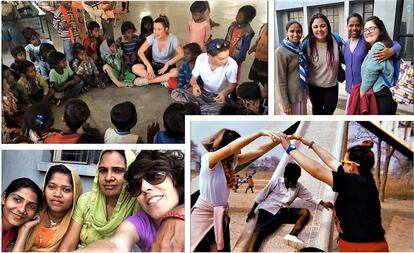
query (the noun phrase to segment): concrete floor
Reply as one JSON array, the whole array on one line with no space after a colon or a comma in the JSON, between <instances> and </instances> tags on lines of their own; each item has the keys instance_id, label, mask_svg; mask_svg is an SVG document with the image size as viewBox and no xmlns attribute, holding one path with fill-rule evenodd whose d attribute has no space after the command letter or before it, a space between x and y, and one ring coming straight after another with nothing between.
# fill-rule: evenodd
<instances>
[{"instance_id":1,"label":"concrete floor","mask_svg":"<svg viewBox=\"0 0 414 253\"><path fill-rule=\"evenodd\" d=\"M91 89L88 93L81 94L80 98L87 103L91 111L91 115L88 121L93 127L97 127L103 134L107 128L112 126L110 119L110 110L116 104L126 101L130 101L134 103L138 112L138 123L131 131L143 137L144 141L146 140L146 128L148 124L155 121L159 122L162 128L162 116L165 109L171 102L171 99L167 89L158 84L147 87L123 88L118 88L112 85L103 90L97 89ZM188 20L192 17L189 8L193 1L161 1L157 2L153 1L130 1L130 12L126 14L117 21L115 28L115 37L121 36L120 27L123 20L129 20L133 22L139 31L140 27L140 21L143 16L150 15L155 19L160 14L166 14L170 20L170 32L177 36L182 45L185 45L188 37ZM252 1L246 0L241 0L237 1L210 1L211 13L211 18L221 26L212 28L213 38L224 38L228 27L235 18L238 10L242 5L252 4ZM255 1L254 5L257 11L256 17L251 24L256 33L255 41L259 30L262 24L267 22L267 5L266 1ZM252 62L254 58L254 54L248 56L242 67L241 82L248 80L247 76ZM64 104L59 107L52 106L55 117L55 128L62 128L62 123L61 119L63 114ZM62 42L53 28L49 23L52 40L55 46L58 50L63 52ZM2 49L2 60L3 64L9 65L14 61L8 50L3 44Z\"/></svg>"}]
</instances>

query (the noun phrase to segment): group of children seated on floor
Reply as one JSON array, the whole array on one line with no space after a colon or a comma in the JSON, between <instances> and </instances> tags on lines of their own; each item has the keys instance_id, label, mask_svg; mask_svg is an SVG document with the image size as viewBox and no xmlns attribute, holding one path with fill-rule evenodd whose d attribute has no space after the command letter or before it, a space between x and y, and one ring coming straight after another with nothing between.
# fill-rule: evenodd
<instances>
[{"instance_id":1,"label":"group of children seated on floor","mask_svg":"<svg viewBox=\"0 0 414 253\"><path fill-rule=\"evenodd\" d=\"M135 126L138 120L138 114L134 104L129 101L117 104L111 109L110 116L113 127L108 127L103 135L97 128L91 127L87 121L91 113L87 104L80 99L75 98L68 100L65 106L62 119L64 124L63 129L58 129L52 128L55 122L55 117L52 112L50 105L46 103L38 103L30 105L24 114L18 111L15 101L11 101L10 106L4 107L3 130L2 143L33 143L60 144L83 143L125 143L129 144L140 143L144 143L143 137L131 132L131 129ZM163 121L165 131L161 131L159 123L155 122L148 125L147 130L147 143L167 144L172 143L184 143L185 127L185 115L200 115L200 109L198 105L194 103L171 103L164 112ZM14 113L12 120L9 119L10 113ZM7 97L10 92L6 88ZM9 123L7 126L5 122Z\"/></svg>"},{"instance_id":2,"label":"group of children seated on floor","mask_svg":"<svg viewBox=\"0 0 414 253\"><path fill-rule=\"evenodd\" d=\"M116 40L102 36L99 23L92 21L87 24L88 36L80 43L74 41L71 52L66 51L64 34L71 34L71 26L66 27L58 24L56 28L63 41L65 53L58 52L51 41L40 39L39 33L28 27L22 32L27 45L13 48L11 53L15 60L10 67L2 65L3 80L2 109L3 142L21 141L20 135L31 136L22 129L31 129L28 123L30 117L29 108L41 103L43 108L52 103L58 106L70 97L76 98L83 92L87 92L91 87L104 88L112 82L119 87L134 86L135 75L131 71L131 66L140 61L137 51L144 41L153 31L153 19L149 16L144 16L141 21L141 35L135 35L137 30L131 21L125 21L121 26L122 36ZM247 114L267 114L267 108L266 102L267 94L267 71L266 78L253 78L253 82L246 82L238 85L234 102L225 105L219 113L224 115ZM198 55L202 53L205 47L201 47L199 43L192 42L184 45L184 61L180 68L178 79L169 81L170 88L191 89L190 81L192 68ZM191 6L192 19L193 23L204 23L208 21L199 15L210 10L204 1L195 1ZM86 121L88 114L78 127L68 127L70 134L77 134L76 138L69 138L71 143L78 141L83 141L76 132ZM31 131L40 134L40 138L31 138L30 142L49 142L43 137L43 130L48 132L51 125L44 128L42 123L42 131ZM184 135L172 133L177 127L171 127L169 133L173 143L180 142ZM253 36L244 39L243 51L244 57L239 58L240 67ZM268 44L260 35L255 45L250 49L249 53L254 52L259 42ZM114 137L110 137L115 130L105 135L105 142L112 143L116 141ZM211 27L208 25L204 28L208 30L208 38L203 39L203 46L211 39L210 32ZM86 139L92 131L96 134L96 129L86 127L87 131L83 131ZM257 76L256 69L253 65L248 76ZM185 108L186 114L200 114L195 110ZM71 9L64 6L66 2L60 3L67 13L71 13ZM41 117L34 120L36 124L46 119L38 113ZM116 129L118 133L130 130L133 126L126 130L122 127ZM143 141L135 136L128 141L137 142ZM149 132L154 132L158 124L153 124ZM151 50L147 50L146 54L147 58L151 59ZM235 29L243 26L232 24L230 28ZM154 140L165 139L160 135L156 135ZM64 117L75 117L66 113L66 104ZM52 114L46 116L48 120L53 119ZM152 142L153 137L148 138L148 142ZM191 34L195 27L189 29ZM101 142L99 138L93 142ZM70 22L72 26L77 22ZM255 59L254 66L259 59ZM104 66L111 66L106 70ZM26 59L29 54L30 61ZM164 112L168 114L169 108ZM50 108L42 110L50 111Z\"/></svg>"}]
</instances>

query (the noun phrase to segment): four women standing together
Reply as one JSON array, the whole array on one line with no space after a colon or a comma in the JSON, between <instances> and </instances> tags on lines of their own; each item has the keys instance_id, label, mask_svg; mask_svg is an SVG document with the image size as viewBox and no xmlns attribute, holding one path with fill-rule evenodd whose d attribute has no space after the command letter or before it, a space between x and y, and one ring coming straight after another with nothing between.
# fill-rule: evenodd
<instances>
[{"instance_id":1,"label":"four women standing together","mask_svg":"<svg viewBox=\"0 0 414 253\"><path fill-rule=\"evenodd\" d=\"M291 114L302 115L307 114L306 102L308 95L312 104L312 114L325 115L332 115L337 107L338 99L338 82L346 81L346 91L349 95L353 87L358 85L360 89L358 100L363 98L367 91L372 89L377 105L377 114L396 114L397 103L393 100L390 91L381 75L382 72L391 84L393 83L394 65L391 57L397 57L401 51L398 43L391 40L382 21L376 16L368 18L365 24L359 14L353 14L349 16L347 23L350 39L344 43L338 35L332 32L329 20L324 14L316 13L310 20L307 37L301 42L303 32L301 24L295 21L289 22L286 26L286 37L276 51L276 82L277 100L281 114ZM348 114L355 114L355 110L350 109L349 100L346 110ZM346 64L345 73L342 68L342 64Z\"/></svg>"}]
</instances>

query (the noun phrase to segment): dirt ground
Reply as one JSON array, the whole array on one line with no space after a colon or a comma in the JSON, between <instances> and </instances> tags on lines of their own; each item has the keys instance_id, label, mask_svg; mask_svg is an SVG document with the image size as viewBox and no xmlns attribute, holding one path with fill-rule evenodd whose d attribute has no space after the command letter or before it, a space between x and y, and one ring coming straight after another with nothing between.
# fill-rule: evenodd
<instances>
[{"instance_id":1,"label":"dirt ground","mask_svg":"<svg viewBox=\"0 0 414 253\"><path fill-rule=\"evenodd\" d=\"M384 203L382 203L382 220L383 226L386 232L386 238L389 245L390 251L407 252L414 252L413 220L414 209L413 200L408 200L386 199ZM245 220L249 211L253 204L256 196L263 188L271 177L273 172L259 172L254 175L255 186L254 189L254 194L249 191L245 194L245 190L248 184L244 184L238 189L237 193L231 192L229 201L231 222L230 226L231 236L231 243L232 249L235 244L245 223ZM292 249L284 245L278 244L277 251L292 251ZM337 251L336 243L334 240L331 244L331 251ZM276 250L269 247L265 247L261 250L268 251L274 251ZM193 178L197 173L192 173ZM241 176L245 176L243 172ZM286 227L280 229L288 229Z\"/></svg>"}]
</instances>

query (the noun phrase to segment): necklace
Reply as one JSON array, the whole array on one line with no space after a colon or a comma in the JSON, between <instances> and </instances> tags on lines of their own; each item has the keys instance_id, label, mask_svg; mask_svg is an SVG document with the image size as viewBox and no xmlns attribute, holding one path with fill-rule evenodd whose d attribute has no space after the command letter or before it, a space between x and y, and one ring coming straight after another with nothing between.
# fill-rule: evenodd
<instances>
[{"instance_id":1,"label":"necklace","mask_svg":"<svg viewBox=\"0 0 414 253\"><path fill-rule=\"evenodd\" d=\"M47 213L50 223L50 227L54 227L55 226L59 223L61 222L61 220L59 221L54 222L51 218L48 211L45 212Z\"/></svg>"}]
</instances>

